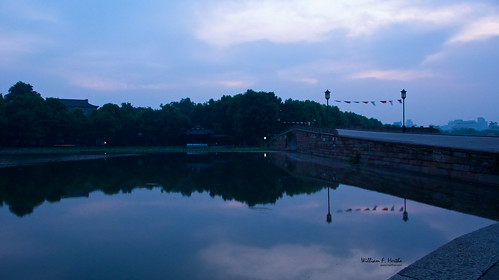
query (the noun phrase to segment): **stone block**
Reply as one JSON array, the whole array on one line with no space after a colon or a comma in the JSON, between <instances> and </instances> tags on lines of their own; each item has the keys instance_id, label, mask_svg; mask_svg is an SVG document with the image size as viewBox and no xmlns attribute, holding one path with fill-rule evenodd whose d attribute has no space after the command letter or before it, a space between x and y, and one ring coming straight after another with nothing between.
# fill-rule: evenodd
<instances>
[{"instance_id":1,"label":"stone block","mask_svg":"<svg viewBox=\"0 0 499 280\"><path fill-rule=\"evenodd\" d=\"M470 171L470 167L469 165L459 164L452 164L452 169L458 171L468 172Z\"/></svg>"}]
</instances>

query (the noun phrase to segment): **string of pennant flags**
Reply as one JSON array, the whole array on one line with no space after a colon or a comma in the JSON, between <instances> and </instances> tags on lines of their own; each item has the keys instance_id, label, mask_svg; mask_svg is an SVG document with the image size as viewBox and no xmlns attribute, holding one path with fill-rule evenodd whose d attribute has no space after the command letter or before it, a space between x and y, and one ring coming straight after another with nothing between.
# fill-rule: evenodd
<instances>
[{"instance_id":1,"label":"string of pennant flags","mask_svg":"<svg viewBox=\"0 0 499 280\"><path fill-rule=\"evenodd\" d=\"M360 101L342 100L333 100L338 103L344 103L342 102L349 104L353 103L360 104L371 104L376 107L376 103L389 104L391 104L393 107L394 101L394 100L390 100L374 101ZM396 99L395 101L396 101L400 104L402 104L402 99Z\"/></svg>"}]
</instances>

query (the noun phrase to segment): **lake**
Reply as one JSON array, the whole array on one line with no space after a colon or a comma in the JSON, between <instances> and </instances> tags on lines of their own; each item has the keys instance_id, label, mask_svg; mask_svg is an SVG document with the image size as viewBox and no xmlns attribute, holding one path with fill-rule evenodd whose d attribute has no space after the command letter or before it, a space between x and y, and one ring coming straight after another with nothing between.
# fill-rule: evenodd
<instances>
[{"instance_id":1,"label":"lake","mask_svg":"<svg viewBox=\"0 0 499 280\"><path fill-rule=\"evenodd\" d=\"M386 279L418 259L457 237L494 223L499 217L497 188L486 187L388 170L364 169L346 164L294 154L276 153L169 153L152 155L135 155L0 168L0 279L288 279Z\"/></svg>"}]
</instances>

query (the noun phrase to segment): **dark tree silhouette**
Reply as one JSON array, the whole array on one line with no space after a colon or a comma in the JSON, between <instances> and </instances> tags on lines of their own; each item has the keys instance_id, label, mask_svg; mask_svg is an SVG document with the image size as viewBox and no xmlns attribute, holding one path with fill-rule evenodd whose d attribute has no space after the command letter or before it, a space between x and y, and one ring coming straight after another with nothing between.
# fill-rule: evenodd
<instances>
[{"instance_id":1,"label":"dark tree silhouette","mask_svg":"<svg viewBox=\"0 0 499 280\"><path fill-rule=\"evenodd\" d=\"M158 109L134 107L129 103L122 103L121 107L115 104L106 104L87 116L80 110L69 112L65 105L55 98L43 99L40 94L33 90L32 86L23 82L18 82L10 88L7 96L0 95L0 146L48 146L59 144L93 145L105 143L114 146L157 145L183 145L183 134L192 127L201 127L212 131L226 143L249 145L261 144L265 137L270 137L291 123L306 122L316 126L323 126L327 123L332 127L350 127L363 128L382 127L381 122L350 112L343 113L336 106L330 106L328 115L326 105L309 100L301 101L288 99L284 102L272 92L259 92L251 90L232 96L224 96L218 100L211 99L205 103L194 104L189 97L162 106ZM327 122L326 115L330 116Z\"/></svg>"},{"instance_id":2,"label":"dark tree silhouette","mask_svg":"<svg viewBox=\"0 0 499 280\"><path fill-rule=\"evenodd\" d=\"M13 101L16 97L21 96L32 93L40 95L35 91L33 90L33 86L29 84L19 81L8 90L8 94L5 97L5 101L8 102Z\"/></svg>"}]
</instances>

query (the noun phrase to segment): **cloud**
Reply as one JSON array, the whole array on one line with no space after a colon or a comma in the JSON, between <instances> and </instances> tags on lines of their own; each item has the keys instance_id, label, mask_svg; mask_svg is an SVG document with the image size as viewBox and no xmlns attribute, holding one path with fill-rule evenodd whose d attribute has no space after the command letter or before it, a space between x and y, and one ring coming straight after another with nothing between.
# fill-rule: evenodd
<instances>
[{"instance_id":1,"label":"cloud","mask_svg":"<svg viewBox=\"0 0 499 280\"><path fill-rule=\"evenodd\" d=\"M229 201L227 201L223 203L223 208L247 208L246 204L233 200Z\"/></svg>"},{"instance_id":2,"label":"cloud","mask_svg":"<svg viewBox=\"0 0 499 280\"><path fill-rule=\"evenodd\" d=\"M422 62L423 65L426 64L438 61L443 59L448 55L447 52L443 51L441 51L427 56L426 57Z\"/></svg>"},{"instance_id":3,"label":"cloud","mask_svg":"<svg viewBox=\"0 0 499 280\"><path fill-rule=\"evenodd\" d=\"M21 55L33 53L42 52L45 48L54 44L51 40L45 38L40 36L31 34L16 33L8 33L10 34L0 35L0 62L6 62L12 60L17 57Z\"/></svg>"},{"instance_id":4,"label":"cloud","mask_svg":"<svg viewBox=\"0 0 499 280\"><path fill-rule=\"evenodd\" d=\"M84 88L101 91L112 91L125 90L129 88L129 86L127 83L107 78L94 76L72 76L69 81L72 85L79 87Z\"/></svg>"},{"instance_id":5,"label":"cloud","mask_svg":"<svg viewBox=\"0 0 499 280\"><path fill-rule=\"evenodd\" d=\"M208 87L215 87L234 88L244 88L251 87L252 84L253 86L253 82L243 79L210 79L208 80L199 80L195 83L199 86Z\"/></svg>"},{"instance_id":6,"label":"cloud","mask_svg":"<svg viewBox=\"0 0 499 280\"><path fill-rule=\"evenodd\" d=\"M138 83L136 84L128 82L123 81L118 79L108 78L100 76L86 75L74 75L68 78L70 84L78 87L100 91L121 91L142 89L157 90L161 90L168 89L174 87L174 85L165 83Z\"/></svg>"},{"instance_id":7,"label":"cloud","mask_svg":"<svg viewBox=\"0 0 499 280\"><path fill-rule=\"evenodd\" d=\"M231 72L227 73L222 73L217 75L213 75L213 76L206 79L199 79L196 81L194 81L194 84L204 87L221 87L234 89L235 88L247 88L252 86L255 82L255 78L247 74L240 72Z\"/></svg>"},{"instance_id":8,"label":"cloud","mask_svg":"<svg viewBox=\"0 0 499 280\"><path fill-rule=\"evenodd\" d=\"M348 78L355 79L367 79L369 78L381 80L392 80L407 81L442 76L440 75L429 71L411 70L393 69L395 70L373 70L351 74Z\"/></svg>"},{"instance_id":9,"label":"cloud","mask_svg":"<svg viewBox=\"0 0 499 280\"><path fill-rule=\"evenodd\" d=\"M252 41L267 40L276 43L316 42L330 39L334 32L340 32L351 37L371 35L392 24L404 23L429 29L433 29L449 25L458 25L472 12L486 10L482 7L462 4L443 6L430 5L425 2L416 2L369 0L351 0L339 1L319 0L315 1L297 0L269 0L259 1L247 0L245 1L231 2L227 1L219 2L214 6L204 7L198 16L197 38L213 45L223 47Z\"/></svg>"},{"instance_id":10,"label":"cloud","mask_svg":"<svg viewBox=\"0 0 499 280\"><path fill-rule=\"evenodd\" d=\"M449 39L447 43L455 43L464 42L462 43L468 42L488 39L492 37L499 36L499 15L491 17L486 17L478 19L465 26L460 32Z\"/></svg>"},{"instance_id":11,"label":"cloud","mask_svg":"<svg viewBox=\"0 0 499 280\"><path fill-rule=\"evenodd\" d=\"M46 5L40 3L36 1L33 2L29 1L17 0L19 1L4 1L0 4L0 8L7 17L17 17L29 21L42 22L55 23L60 22L56 12L53 10L47 9Z\"/></svg>"},{"instance_id":12,"label":"cloud","mask_svg":"<svg viewBox=\"0 0 499 280\"><path fill-rule=\"evenodd\" d=\"M302 83L310 85L314 85L318 83L319 81L318 79L309 77L303 77L296 79L296 81Z\"/></svg>"},{"instance_id":13,"label":"cloud","mask_svg":"<svg viewBox=\"0 0 499 280\"><path fill-rule=\"evenodd\" d=\"M95 215L97 213L101 214L106 213L111 213L120 211L130 206L129 202L121 200L114 200L112 201L94 201L82 204L79 204L74 207L72 213L78 216L78 217Z\"/></svg>"},{"instance_id":14,"label":"cloud","mask_svg":"<svg viewBox=\"0 0 499 280\"><path fill-rule=\"evenodd\" d=\"M327 251L325 247L317 245L308 246L288 244L278 245L268 248L262 248L226 243L222 243L204 249L199 253L199 257L206 266L208 273L213 273L221 278L254 279L284 279L288 280L299 279L329 279L333 276L338 279L354 279L358 280L367 279L381 279L390 277L402 267L380 267L379 265L362 263L360 257L367 257L378 256L372 252L354 250L344 256L336 256Z\"/></svg>"},{"instance_id":15,"label":"cloud","mask_svg":"<svg viewBox=\"0 0 499 280\"><path fill-rule=\"evenodd\" d=\"M221 85L225 87L241 87L247 85L248 85L248 83L244 81L236 80L224 80L220 81L216 81L213 83L220 85Z\"/></svg>"},{"instance_id":16,"label":"cloud","mask_svg":"<svg viewBox=\"0 0 499 280\"><path fill-rule=\"evenodd\" d=\"M309 85L316 85L323 79L330 79L331 74L335 74L344 75L342 73L356 71L354 69L365 68L366 62L359 62L354 59L351 59L347 61L343 61L321 60L292 67L281 69L277 71L277 76L282 79L293 82Z\"/></svg>"}]
</instances>

